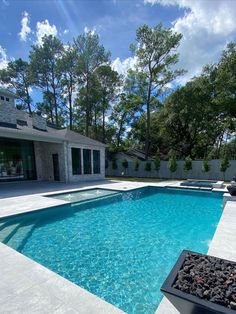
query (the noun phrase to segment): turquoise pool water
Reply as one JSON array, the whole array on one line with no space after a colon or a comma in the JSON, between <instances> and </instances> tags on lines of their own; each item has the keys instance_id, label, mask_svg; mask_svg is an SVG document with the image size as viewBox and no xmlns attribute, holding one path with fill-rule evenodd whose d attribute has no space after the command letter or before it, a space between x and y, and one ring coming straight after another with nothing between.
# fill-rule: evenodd
<instances>
[{"instance_id":1,"label":"turquoise pool water","mask_svg":"<svg viewBox=\"0 0 236 314\"><path fill-rule=\"evenodd\" d=\"M190 191L149 187L129 192L124 192L101 199L92 201L75 206L65 205L59 207L0 221L0 240L15 249L82 287L129 313L154 313L162 297L160 287L181 251L185 249L206 253L222 212L222 194L213 192Z\"/></svg>"}]
</instances>

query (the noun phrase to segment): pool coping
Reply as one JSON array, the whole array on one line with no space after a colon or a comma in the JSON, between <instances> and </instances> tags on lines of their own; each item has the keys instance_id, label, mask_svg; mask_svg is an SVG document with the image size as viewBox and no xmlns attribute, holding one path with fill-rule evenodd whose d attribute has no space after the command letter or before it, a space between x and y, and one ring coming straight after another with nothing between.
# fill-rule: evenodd
<instances>
[{"instance_id":1,"label":"pool coping","mask_svg":"<svg viewBox=\"0 0 236 314\"><path fill-rule=\"evenodd\" d=\"M69 313L101 313L126 313L86 290L62 277L16 251L1 243L0 244L0 273L3 279L1 284L2 288L0 310L4 305L4 313L25 313L25 309L26 303L29 313ZM5 218L25 213L41 210L52 207L64 205L70 202L44 197L55 194L55 191L48 193L41 193L14 197L1 200L1 206L9 207L0 211L0 218ZM178 188L188 190L188 188L179 186L182 181L164 181L156 183L146 182L139 182L117 181L112 180L112 189L109 184L101 186L104 189L119 191L131 191L140 188L149 186ZM94 188L102 188L97 184L93 186L64 190L57 194L86 190ZM226 190L218 189L213 189L213 192L223 192ZM204 188L200 188L192 189L190 190L207 190ZM24 198L24 207L19 205ZM159 312L155 312L159 314L164 314L164 312ZM235 217L235 225L236 223L236 215ZM166 314L173 312L165 312ZM14 297L14 302L11 301Z\"/></svg>"}]
</instances>

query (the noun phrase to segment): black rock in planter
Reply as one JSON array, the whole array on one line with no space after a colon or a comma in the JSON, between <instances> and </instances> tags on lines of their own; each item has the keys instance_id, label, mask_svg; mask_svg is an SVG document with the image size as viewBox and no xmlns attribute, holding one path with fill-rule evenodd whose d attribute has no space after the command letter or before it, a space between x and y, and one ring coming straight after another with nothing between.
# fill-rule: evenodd
<instances>
[{"instance_id":1,"label":"black rock in planter","mask_svg":"<svg viewBox=\"0 0 236 314\"><path fill-rule=\"evenodd\" d=\"M228 186L227 187L227 188L231 196L236 196L236 186L230 185Z\"/></svg>"},{"instance_id":2,"label":"black rock in planter","mask_svg":"<svg viewBox=\"0 0 236 314\"><path fill-rule=\"evenodd\" d=\"M236 314L236 262L226 260L206 255L184 250L181 254L175 265L168 276L161 289L161 290L167 298L181 314Z\"/></svg>"}]
</instances>

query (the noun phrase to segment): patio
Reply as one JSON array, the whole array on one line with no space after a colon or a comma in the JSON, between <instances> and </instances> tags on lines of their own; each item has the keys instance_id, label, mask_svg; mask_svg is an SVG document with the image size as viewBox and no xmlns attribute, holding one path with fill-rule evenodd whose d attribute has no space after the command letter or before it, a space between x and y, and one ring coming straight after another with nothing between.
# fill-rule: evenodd
<instances>
[{"instance_id":1,"label":"patio","mask_svg":"<svg viewBox=\"0 0 236 314\"><path fill-rule=\"evenodd\" d=\"M46 181L34 181L8 182L0 183L0 199L27 195L43 193L60 191L80 188L87 187L98 184L101 185L106 184L110 184L113 182L106 180L101 180L97 181L87 181L71 183L54 182Z\"/></svg>"}]
</instances>

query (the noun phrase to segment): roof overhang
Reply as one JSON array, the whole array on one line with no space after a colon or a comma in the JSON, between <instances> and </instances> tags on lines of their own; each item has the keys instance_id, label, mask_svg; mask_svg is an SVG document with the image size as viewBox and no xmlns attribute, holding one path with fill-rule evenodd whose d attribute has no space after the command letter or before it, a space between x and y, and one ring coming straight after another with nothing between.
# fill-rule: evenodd
<instances>
[{"instance_id":1,"label":"roof overhang","mask_svg":"<svg viewBox=\"0 0 236 314\"><path fill-rule=\"evenodd\" d=\"M47 134L31 134L18 129L2 128L0 128L0 137L4 137L7 138L28 140L35 141L47 142L56 143L62 143L64 142L63 139L57 138L48 134L45 132Z\"/></svg>"},{"instance_id":2,"label":"roof overhang","mask_svg":"<svg viewBox=\"0 0 236 314\"><path fill-rule=\"evenodd\" d=\"M6 95L10 97L17 98L19 97L14 93L6 89L0 87L0 93Z\"/></svg>"}]
</instances>

